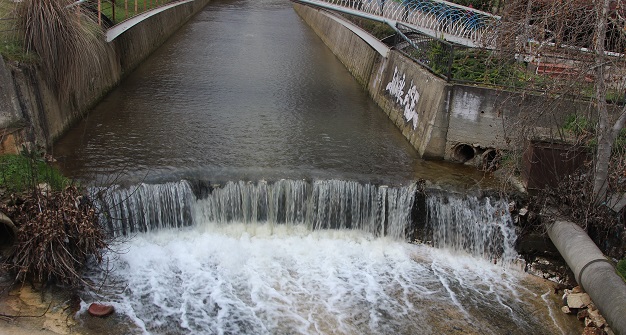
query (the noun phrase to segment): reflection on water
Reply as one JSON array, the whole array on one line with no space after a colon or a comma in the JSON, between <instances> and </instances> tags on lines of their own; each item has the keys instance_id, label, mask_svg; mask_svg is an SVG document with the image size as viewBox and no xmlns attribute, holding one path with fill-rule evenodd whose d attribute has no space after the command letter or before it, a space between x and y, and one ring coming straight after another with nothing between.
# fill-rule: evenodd
<instances>
[{"instance_id":1,"label":"reflection on water","mask_svg":"<svg viewBox=\"0 0 626 335\"><path fill-rule=\"evenodd\" d=\"M57 143L54 149L64 171L70 176L107 182L121 174L123 179L133 181L169 181L187 178L216 181L297 178L331 178L387 182L402 182L415 179L448 180L471 187L485 178L483 174L451 164L422 161L383 112L377 107L344 67L313 32L298 18L287 0L239 1L214 1L180 30L98 105L91 114Z\"/></svg>"}]
</instances>

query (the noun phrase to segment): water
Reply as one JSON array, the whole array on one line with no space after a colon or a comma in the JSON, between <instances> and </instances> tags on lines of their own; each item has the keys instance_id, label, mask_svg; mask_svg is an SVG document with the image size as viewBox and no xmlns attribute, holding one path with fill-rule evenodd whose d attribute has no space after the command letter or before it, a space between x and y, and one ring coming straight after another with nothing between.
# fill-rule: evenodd
<instances>
[{"instance_id":1,"label":"water","mask_svg":"<svg viewBox=\"0 0 626 335\"><path fill-rule=\"evenodd\" d=\"M54 153L63 171L99 192L95 200L103 211L103 222L117 241L105 264L114 272L92 271L92 280L107 279L109 284L98 290L83 292L84 306L93 301L113 302L119 313L114 323L130 323L136 333L167 334L563 334L570 332L552 298L550 287L504 265L513 259L514 228L501 212L505 202L468 197L419 194L414 182L419 179L466 188L488 185L491 177L462 166L420 160L404 138L334 56L294 12L287 0L214 0L96 106L92 113L55 144ZM417 236L417 222L427 222L431 236ZM440 249L406 242L417 239L429 240ZM128 333L113 327L109 333Z\"/></svg>"},{"instance_id":2,"label":"water","mask_svg":"<svg viewBox=\"0 0 626 335\"><path fill-rule=\"evenodd\" d=\"M221 182L245 180L314 179L343 179L389 183L401 183L419 178L471 186L491 179L469 168L420 160L408 143L321 40L297 15L287 0L219 0L211 3L159 49L98 105L90 114L55 145L54 152L64 172L73 177L103 184L125 181L130 183L176 181L185 178Z\"/></svg>"},{"instance_id":3,"label":"water","mask_svg":"<svg viewBox=\"0 0 626 335\"><path fill-rule=\"evenodd\" d=\"M118 311L129 315L139 330L155 334L486 334L559 334L563 331L546 316L548 307L555 308L554 301L543 302L541 295L550 292L549 288L533 283L532 279L472 257L384 238L375 238L360 231L328 230L311 232L300 227L235 224L209 225L200 229L160 231L136 236L123 253L109 265L115 268L114 279L123 290L108 292L98 298L113 303Z\"/></svg>"}]
</instances>

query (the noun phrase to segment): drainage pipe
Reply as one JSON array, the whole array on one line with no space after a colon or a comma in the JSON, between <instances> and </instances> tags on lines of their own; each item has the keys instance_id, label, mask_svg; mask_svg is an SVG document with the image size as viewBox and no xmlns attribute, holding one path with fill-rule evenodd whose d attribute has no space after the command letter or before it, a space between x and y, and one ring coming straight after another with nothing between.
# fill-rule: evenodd
<instances>
[{"instance_id":1,"label":"drainage pipe","mask_svg":"<svg viewBox=\"0 0 626 335\"><path fill-rule=\"evenodd\" d=\"M603 254L582 228L569 221L558 221L548 227L548 234L554 244L573 272L578 283L591 298L595 305L607 321L612 330L617 334L626 335L626 282L617 274L613 265Z\"/></svg>"}]
</instances>

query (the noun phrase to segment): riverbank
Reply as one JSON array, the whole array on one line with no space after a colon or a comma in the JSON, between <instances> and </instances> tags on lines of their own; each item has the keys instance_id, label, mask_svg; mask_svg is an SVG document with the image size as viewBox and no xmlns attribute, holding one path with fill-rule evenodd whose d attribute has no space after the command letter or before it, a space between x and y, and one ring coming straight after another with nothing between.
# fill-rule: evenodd
<instances>
[{"instance_id":1,"label":"riverbank","mask_svg":"<svg viewBox=\"0 0 626 335\"><path fill-rule=\"evenodd\" d=\"M74 124L88 113L94 105L98 102L176 31L211 0L197 0L182 4L150 17L126 31L111 43L102 42L102 49L93 61L97 71L79 71L83 77L80 82L90 83L74 90L65 98L61 96L53 84L51 79L46 77L42 69L35 64L27 62L7 61L0 59L0 111L0 127L4 134L0 148L5 152L16 153L24 142L32 142L42 146L49 147Z\"/></svg>"}]
</instances>

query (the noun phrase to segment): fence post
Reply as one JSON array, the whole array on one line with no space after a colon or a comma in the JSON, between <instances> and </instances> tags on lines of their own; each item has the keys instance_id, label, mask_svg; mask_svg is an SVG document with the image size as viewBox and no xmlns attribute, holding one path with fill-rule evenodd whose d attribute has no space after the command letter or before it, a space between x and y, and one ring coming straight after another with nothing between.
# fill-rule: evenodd
<instances>
[{"instance_id":1,"label":"fence post","mask_svg":"<svg viewBox=\"0 0 626 335\"><path fill-rule=\"evenodd\" d=\"M116 21L116 0L111 0L112 8L112 21L114 25Z\"/></svg>"},{"instance_id":2,"label":"fence post","mask_svg":"<svg viewBox=\"0 0 626 335\"><path fill-rule=\"evenodd\" d=\"M102 26L102 15L101 13L102 9L101 0L98 0L98 25L101 26Z\"/></svg>"},{"instance_id":3,"label":"fence post","mask_svg":"<svg viewBox=\"0 0 626 335\"><path fill-rule=\"evenodd\" d=\"M447 68L447 72L446 77L447 77L447 81L451 81L452 79L452 69L454 57L454 49L455 51L454 45L450 44L449 47L449 51Z\"/></svg>"}]
</instances>

